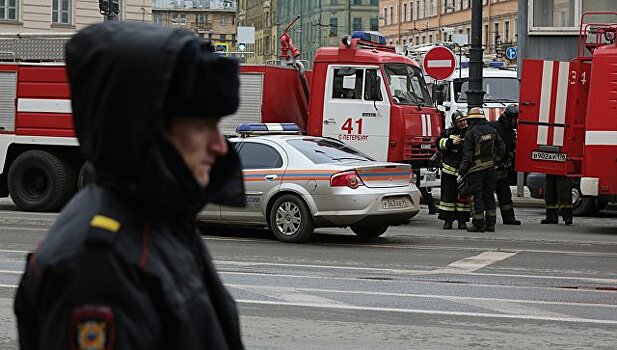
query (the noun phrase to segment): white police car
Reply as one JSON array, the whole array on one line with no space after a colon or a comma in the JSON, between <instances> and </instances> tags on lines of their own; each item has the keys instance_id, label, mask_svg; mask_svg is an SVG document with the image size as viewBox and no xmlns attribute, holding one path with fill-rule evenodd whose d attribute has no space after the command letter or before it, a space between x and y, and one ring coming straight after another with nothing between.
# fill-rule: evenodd
<instances>
[{"instance_id":1,"label":"white police car","mask_svg":"<svg viewBox=\"0 0 617 350\"><path fill-rule=\"evenodd\" d=\"M256 226L269 227L278 239L285 242L302 242L311 238L315 227L349 227L358 235L364 237L378 237L391 226L406 223L419 212L420 194L413 182L411 165L376 161L335 139L299 135L299 128L293 123L278 124L242 124L236 130L241 136L230 139L241 159L243 171L246 199L246 208L236 208L210 204L197 216L203 223L243 226Z\"/></svg>"}]
</instances>

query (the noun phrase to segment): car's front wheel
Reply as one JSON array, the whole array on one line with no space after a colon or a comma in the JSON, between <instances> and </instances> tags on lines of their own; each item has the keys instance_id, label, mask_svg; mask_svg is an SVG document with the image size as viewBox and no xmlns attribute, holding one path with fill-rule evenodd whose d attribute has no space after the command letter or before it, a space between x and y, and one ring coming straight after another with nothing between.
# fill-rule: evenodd
<instances>
[{"instance_id":1,"label":"car's front wheel","mask_svg":"<svg viewBox=\"0 0 617 350\"><path fill-rule=\"evenodd\" d=\"M360 237L367 238L373 238L378 237L385 233L389 226L385 225L377 226L379 225L352 225L351 228L354 233Z\"/></svg>"},{"instance_id":2,"label":"car's front wheel","mask_svg":"<svg viewBox=\"0 0 617 350\"><path fill-rule=\"evenodd\" d=\"M307 206L301 198L295 195L290 194L286 194L276 200L272 208L269 219L271 228L276 238L283 242L296 243L307 241L312 238L314 230L314 225L311 214Z\"/></svg>"}]
</instances>

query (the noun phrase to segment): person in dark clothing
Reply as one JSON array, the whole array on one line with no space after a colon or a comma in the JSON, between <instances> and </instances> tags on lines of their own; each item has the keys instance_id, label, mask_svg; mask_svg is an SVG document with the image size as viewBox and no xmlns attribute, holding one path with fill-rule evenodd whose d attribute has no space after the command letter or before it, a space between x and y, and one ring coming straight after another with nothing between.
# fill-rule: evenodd
<instances>
[{"instance_id":1,"label":"person in dark clothing","mask_svg":"<svg viewBox=\"0 0 617 350\"><path fill-rule=\"evenodd\" d=\"M473 199L472 214L472 227L467 228L469 232L495 232L496 214L495 197L496 177L495 165L504 157L505 146L493 127L486 120L482 109L478 107L469 109L468 116L469 127L466 133L463 146L463 160L458 170L459 174L459 183L464 175L468 182Z\"/></svg>"},{"instance_id":2,"label":"person in dark clothing","mask_svg":"<svg viewBox=\"0 0 617 350\"><path fill-rule=\"evenodd\" d=\"M513 168L514 159L514 154L516 147L516 131L518 123L518 106L514 104L510 104L505 109L497 121L490 122L505 145L505 156L497 165L497 177L496 192L502 219L504 225L521 225L520 221L515 219L515 215L513 207L512 194L510 189L509 174L510 169Z\"/></svg>"},{"instance_id":3,"label":"person in dark clothing","mask_svg":"<svg viewBox=\"0 0 617 350\"><path fill-rule=\"evenodd\" d=\"M545 183L545 194L546 218L541 220L541 224L558 224L558 216L561 215L566 225L573 225L572 187L567 176L546 174Z\"/></svg>"},{"instance_id":4,"label":"person in dark clothing","mask_svg":"<svg viewBox=\"0 0 617 350\"><path fill-rule=\"evenodd\" d=\"M463 158L463 144L465 133L467 129L467 123L466 116L456 110L452 115L452 127L443 131L437 139L437 146L441 155L441 197L439 209L439 219L444 221L443 229L451 229L454 220L458 220L458 229L466 229L470 214L470 206L469 202L465 197L460 195L457 182L458 170Z\"/></svg>"},{"instance_id":5,"label":"person in dark clothing","mask_svg":"<svg viewBox=\"0 0 617 350\"><path fill-rule=\"evenodd\" d=\"M65 207L39 247L29 255L25 272L19 284L14 303L21 349L243 349L237 309L234 301L219 279L209 253L196 227L196 214L207 202L236 206L244 206L244 193L240 163L237 155L218 130L219 119L236 111L239 103L239 66L235 60L214 54L211 45L195 37L192 32L133 22L106 22L87 27L73 36L66 46L66 66L71 90L74 125L81 152L95 169L95 182L86 186Z\"/></svg>"}]
</instances>

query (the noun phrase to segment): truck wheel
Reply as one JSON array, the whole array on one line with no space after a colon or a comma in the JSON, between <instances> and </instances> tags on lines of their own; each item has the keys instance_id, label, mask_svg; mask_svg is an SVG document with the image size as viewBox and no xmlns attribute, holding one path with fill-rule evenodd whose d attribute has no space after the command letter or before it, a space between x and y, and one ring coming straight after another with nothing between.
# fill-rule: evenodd
<instances>
[{"instance_id":1,"label":"truck wheel","mask_svg":"<svg viewBox=\"0 0 617 350\"><path fill-rule=\"evenodd\" d=\"M583 197L578 187L572 187L572 196L573 214L576 216L585 216L592 215L598 211L596 204L596 199L592 197Z\"/></svg>"},{"instance_id":2,"label":"truck wheel","mask_svg":"<svg viewBox=\"0 0 617 350\"><path fill-rule=\"evenodd\" d=\"M302 199L295 195L286 194L276 200L269 214L270 227L277 239L283 242L296 243L307 241L312 238L314 230L314 225L311 214L307 206Z\"/></svg>"},{"instance_id":3,"label":"truck wheel","mask_svg":"<svg viewBox=\"0 0 617 350\"><path fill-rule=\"evenodd\" d=\"M8 175L8 185L11 198L20 209L31 211L52 211L59 210L70 198L74 194L77 184L75 171L70 163L49 152L38 150L31 150L20 155L12 162Z\"/></svg>"},{"instance_id":4,"label":"truck wheel","mask_svg":"<svg viewBox=\"0 0 617 350\"><path fill-rule=\"evenodd\" d=\"M385 233L389 226L387 225L380 226L368 225L351 225L351 229L357 236L365 238L375 238L380 236Z\"/></svg>"},{"instance_id":5,"label":"truck wheel","mask_svg":"<svg viewBox=\"0 0 617 350\"><path fill-rule=\"evenodd\" d=\"M87 185L94 182L95 177L94 168L92 164L92 163L86 161L82 165L78 175L77 182L77 189L80 190Z\"/></svg>"}]
</instances>

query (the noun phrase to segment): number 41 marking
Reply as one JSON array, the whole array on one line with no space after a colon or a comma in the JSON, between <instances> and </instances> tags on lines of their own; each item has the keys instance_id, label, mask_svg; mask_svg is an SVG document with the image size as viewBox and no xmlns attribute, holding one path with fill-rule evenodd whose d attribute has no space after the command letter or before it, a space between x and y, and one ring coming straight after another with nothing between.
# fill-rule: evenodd
<instances>
[{"instance_id":1,"label":"number 41 marking","mask_svg":"<svg viewBox=\"0 0 617 350\"><path fill-rule=\"evenodd\" d=\"M354 129L353 127L353 123L354 123L352 118L348 118L343 124L340 130L347 131L347 134L351 134ZM363 122L362 118L360 118L354 122L358 125L358 130L357 134L362 134L362 130Z\"/></svg>"}]
</instances>

